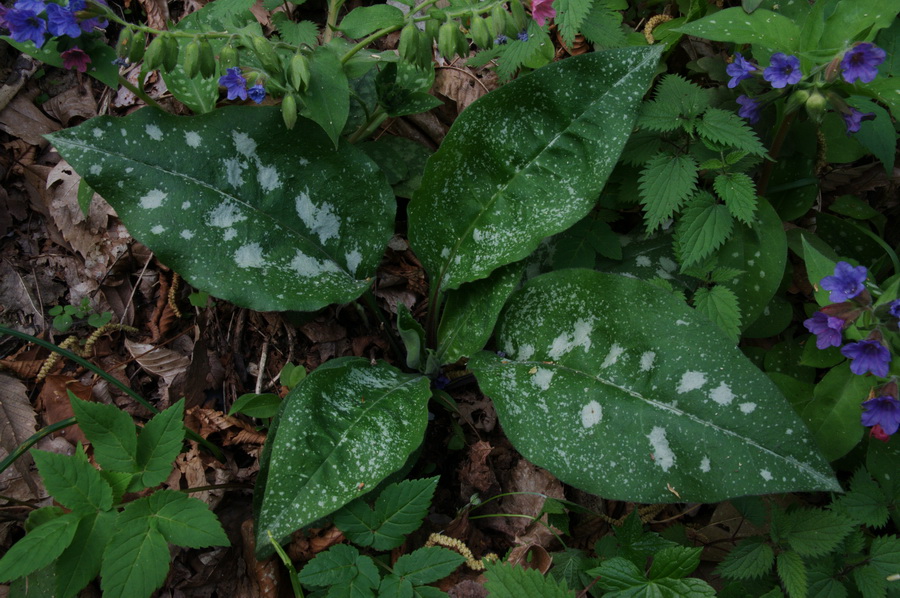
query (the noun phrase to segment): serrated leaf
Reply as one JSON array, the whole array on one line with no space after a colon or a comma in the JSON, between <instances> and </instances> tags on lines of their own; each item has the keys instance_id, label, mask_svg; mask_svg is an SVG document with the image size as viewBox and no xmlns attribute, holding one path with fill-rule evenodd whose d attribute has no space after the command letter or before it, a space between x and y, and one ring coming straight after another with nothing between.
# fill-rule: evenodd
<instances>
[{"instance_id":1,"label":"serrated leaf","mask_svg":"<svg viewBox=\"0 0 900 598\"><path fill-rule=\"evenodd\" d=\"M81 400L68 390L70 401L76 420L93 447L95 460L103 469L120 472L133 472L136 468L135 458L137 442L137 430L130 415L113 405L107 405Z\"/></svg>"},{"instance_id":2,"label":"serrated leaf","mask_svg":"<svg viewBox=\"0 0 900 598\"><path fill-rule=\"evenodd\" d=\"M414 594L412 582L397 575L390 574L383 577L378 588L378 598L411 598Z\"/></svg>"},{"instance_id":3,"label":"serrated leaf","mask_svg":"<svg viewBox=\"0 0 900 598\"><path fill-rule=\"evenodd\" d=\"M438 478L434 477L420 480L407 480L387 486L377 498L374 512L361 498L334 514L334 524L354 543L361 546L372 546L376 551L389 550L401 545L409 534L419 528L428 511Z\"/></svg>"},{"instance_id":4,"label":"serrated leaf","mask_svg":"<svg viewBox=\"0 0 900 598\"><path fill-rule=\"evenodd\" d=\"M215 515L203 501L172 490L161 490L147 497L149 509L156 528L170 544L191 548L204 548L210 546L228 546L229 541Z\"/></svg>"},{"instance_id":5,"label":"serrated leaf","mask_svg":"<svg viewBox=\"0 0 900 598\"><path fill-rule=\"evenodd\" d=\"M648 232L652 232L682 207L685 201L696 189L698 171L696 162L692 156L685 154L676 156L663 152L648 161L641 172L640 179L641 203L645 206L646 212L645 218Z\"/></svg>"},{"instance_id":6,"label":"serrated leaf","mask_svg":"<svg viewBox=\"0 0 900 598\"><path fill-rule=\"evenodd\" d=\"M311 57L309 66L310 78L306 88L301 95L303 106L300 114L319 124L332 142L335 150L338 149L340 136L349 115L349 83L336 49L329 46L318 46Z\"/></svg>"},{"instance_id":7,"label":"serrated leaf","mask_svg":"<svg viewBox=\"0 0 900 598\"><path fill-rule=\"evenodd\" d=\"M160 587L165 580L169 568L170 558L168 547L163 536L149 524L149 519L141 518L126 522L118 521L116 530L104 552L101 567L101 586L104 598L148 598L154 590Z\"/></svg>"},{"instance_id":8,"label":"serrated leaf","mask_svg":"<svg viewBox=\"0 0 900 598\"><path fill-rule=\"evenodd\" d=\"M737 268L725 267L718 267L709 273L709 280L714 283L727 283L742 275L745 271Z\"/></svg>"},{"instance_id":9,"label":"serrated leaf","mask_svg":"<svg viewBox=\"0 0 900 598\"><path fill-rule=\"evenodd\" d=\"M293 21L282 11L272 13L271 19L282 40L291 45L299 47L305 45L313 47L316 45L319 31L318 26L315 22L306 20L297 22Z\"/></svg>"},{"instance_id":10,"label":"serrated leaf","mask_svg":"<svg viewBox=\"0 0 900 598\"><path fill-rule=\"evenodd\" d=\"M846 514L857 521L867 526L875 528L883 527L888 521L890 514L888 508L890 502L880 487L864 469L860 469L855 472L850 484L850 491L835 501Z\"/></svg>"},{"instance_id":11,"label":"serrated leaf","mask_svg":"<svg viewBox=\"0 0 900 598\"><path fill-rule=\"evenodd\" d=\"M278 107L226 107L198 117L174 117L148 108L122 118L99 117L51 136L53 144L113 207L132 233L192 284L236 304L258 310L316 310L326 305L350 301L367 289L393 228L395 204L391 191L367 156L348 146L337 152L316 124L301 118L292 131L285 130Z\"/></svg>"},{"instance_id":12,"label":"serrated leaf","mask_svg":"<svg viewBox=\"0 0 900 598\"><path fill-rule=\"evenodd\" d=\"M653 562L647 575L648 579L653 580L664 578L673 578L677 579L686 577L700 565L700 555L702 548L693 548L681 546L674 546L663 549L654 555Z\"/></svg>"},{"instance_id":13,"label":"serrated leaf","mask_svg":"<svg viewBox=\"0 0 900 598\"><path fill-rule=\"evenodd\" d=\"M743 150L752 155L762 156L767 152L756 135L743 119L733 112L715 108L708 108L696 125L696 130L698 134L714 143Z\"/></svg>"},{"instance_id":14,"label":"serrated leaf","mask_svg":"<svg viewBox=\"0 0 900 598\"><path fill-rule=\"evenodd\" d=\"M776 558L776 568L778 575L791 598L805 598L807 594L808 585L806 568L801 557L798 553L791 551L785 551L778 554Z\"/></svg>"},{"instance_id":15,"label":"serrated leaf","mask_svg":"<svg viewBox=\"0 0 900 598\"><path fill-rule=\"evenodd\" d=\"M17 578L27 575L50 564L61 554L72 541L75 534L81 517L74 513L69 513L53 519L37 527L12 546L0 560L0 583L5 583Z\"/></svg>"},{"instance_id":16,"label":"serrated leaf","mask_svg":"<svg viewBox=\"0 0 900 598\"><path fill-rule=\"evenodd\" d=\"M536 277L511 296L496 330L497 345L508 357L482 352L470 358L469 367L477 376L481 389L492 398L506 434L525 458L578 488L610 498L648 503L682 501L716 502L728 497L812 488L839 488L824 460L804 440L806 430L772 382L709 321L664 290L637 279L585 270L569 269Z\"/></svg>"},{"instance_id":17,"label":"serrated leaf","mask_svg":"<svg viewBox=\"0 0 900 598\"><path fill-rule=\"evenodd\" d=\"M255 489L257 550L262 554L268 553L268 533L279 540L303 526L333 512L377 485L381 480L401 467L409 455L421 442L427 422L427 403L430 396L429 380L423 376L405 374L383 362L372 366L367 358L342 358L331 361L315 370L287 395L275 426L269 432L261 472Z\"/></svg>"},{"instance_id":18,"label":"serrated leaf","mask_svg":"<svg viewBox=\"0 0 900 598\"><path fill-rule=\"evenodd\" d=\"M764 47L790 54L796 53L800 37L800 29L793 20L783 15L764 9L758 9L751 14L738 7L732 7L714 13L679 27L675 31L709 40L742 44L759 44Z\"/></svg>"},{"instance_id":19,"label":"serrated leaf","mask_svg":"<svg viewBox=\"0 0 900 598\"><path fill-rule=\"evenodd\" d=\"M647 581L641 569L631 561L621 557L614 557L602 562L600 566L588 571L588 575L598 578L597 585L603 589L612 591L636 588L646 585Z\"/></svg>"},{"instance_id":20,"label":"serrated leaf","mask_svg":"<svg viewBox=\"0 0 900 598\"><path fill-rule=\"evenodd\" d=\"M403 25L404 21L404 13L398 8L384 4L369 6L362 6L354 9L342 19L339 28L348 38L355 39L364 37L380 29Z\"/></svg>"},{"instance_id":21,"label":"serrated leaf","mask_svg":"<svg viewBox=\"0 0 900 598\"><path fill-rule=\"evenodd\" d=\"M714 190L725 203L732 215L740 221L746 224L752 224L757 203L756 198L756 188L751 178L743 173L724 173L716 176L713 183Z\"/></svg>"},{"instance_id":22,"label":"serrated leaf","mask_svg":"<svg viewBox=\"0 0 900 598\"><path fill-rule=\"evenodd\" d=\"M533 20L529 20L526 26L528 37L527 42L516 39L511 40L507 44L495 46L494 49L483 53L497 52L496 61L497 65L496 72L501 82L507 82L527 62L540 56L544 49L552 49L552 43L547 35ZM475 62L471 59L469 63Z\"/></svg>"},{"instance_id":23,"label":"serrated leaf","mask_svg":"<svg viewBox=\"0 0 900 598\"><path fill-rule=\"evenodd\" d=\"M688 206L683 212L677 223L674 240L676 249L683 267L687 267L709 256L729 238L733 230L734 220L726 206L719 204L706 192L702 192L693 198Z\"/></svg>"},{"instance_id":24,"label":"serrated leaf","mask_svg":"<svg viewBox=\"0 0 900 598\"><path fill-rule=\"evenodd\" d=\"M87 516L81 519L72 541L59 557L56 566L56 598L69 598L74 596L100 573L103 552L114 532L116 517L115 511L102 511Z\"/></svg>"},{"instance_id":25,"label":"serrated leaf","mask_svg":"<svg viewBox=\"0 0 900 598\"><path fill-rule=\"evenodd\" d=\"M810 508L791 510L787 515L785 529L782 537L798 555L806 557L815 557L825 555L834 549L854 527L853 521L848 518L833 512Z\"/></svg>"},{"instance_id":26,"label":"serrated leaf","mask_svg":"<svg viewBox=\"0 0 900 598\"><path fill-rule=\"evenodd\" d=\"M741 328L741 315L737 296L729 288L719 285L711 287L699 288L695 293L693 299L696 309L707 317L722 329L733 341L737 342Z\"/></svg>"},{"instance_id":27,"label":"serrated leaf","mask_svg":"<svg viewBox=\"0 0 900 598\"><path fill-rule=\"evenodd\" d=\"M709 91L692 84L681 76L669 74L662 78L656 90L654 100L644 103L638 121L638 126L661 132L672 131L681 128L699 116L709 105Z\"/></svg>"},{"instance_id":28,"label":"serrated leaf","mask_svg":"<svg viewBox=\"0 0 900 598\"><path fill-rule=\"evenodd\" d=\"M616 11L624 9L605 0L595 1L589 14L582 24L581 32L587 40L595 44L596 49L618 48L627 45L627 38L622 26L623 18L622 14Z\"/></svg>"},{"instance_id":29,"label":"serrated leaf","mask_svg":"<svg viewBox=\"0 0 900 598\"><path fill-rule=\"evenodd\" d=\"M751 538L741 541L734 549L729 551L717 568L717 574L728 579L757 579L770 572L775 561L774 549L760 538Z\"/></svg>"},{"instance_id":30,"label":"serrated leaf","mask_svg":"<svg viewBox=\"0 0 900 598\"><path fill-rule=\"evenodd\" d=\"M581 27L592 8L594 0L556 0L555 7L557 14L554 20L567 44L572 44Z\"/></svg>"},{"instance_id":31,"label":"serrated leaf","mask_svg":"<svg viewBox=\"0 0 900 598\"><path fill-rule=\"evenodd\" d=\"M141 484L145 487L152 487L161 483L171 474L173 462L181 451L185 430L183 423L184 404L185 400L181 399L162 412L156 415L142 428L137 440L137 447L136 458Z\"/></svg>"},{"instance_id":32,"label":"serrated leaf","mask_svg":"<svg viewBox=\"0 0 900 598\"><path fill-rule=\"evenodd\" d=\"M408 209L410 243L436 285L445 290L458 288L461 284L486 277L494 269L527 256L545 237L565 229L583 217L593 206L631 130L636 107L648 84L660 50L634 48L591 53L547 65L479 99L460 114L438 151L429 159L423 181ZM553 103L533 104L533 97L554 97Z\"/></svg>"},{"instance_id":33,"label":"serrated leaf","mask_svg":"<svg viewBox=\"0 0 900 598\"><path fill-rule=\"evenodd\" d=\"M567 588L565 581L558 582L551 577L544 576L537 569L527 569L507 564L489 563L486 567L485 576L487 580L485 584L491 598L522 598L526 596L539 596L543 598L573 598L575 593Z\"/></svg>"},{"instance_id":34,"label":"serrated leaf","mask_svg":"<svg viewBox=\"0 0 900 598\"><path fill-rule=\"evenodd\" d=\"M442 579L451 573L460 565L466 561L465 557L452 550L437 546L420 548L397 559L393 569L394 574L405 578L415 585L428 584Z\"/></svg>"},{"instance_id":35,"label":"serrated leaf","mask_svg":"<svg viewBox=\"0 0 900 598\"><path fill-rule=\"evenodd\" d=\"M869 552L869 564L877 569L882 575L887 576L896 574L900 568L900 539L895 535L887 535L883 536L876 536L872 541Z\"/></svg>"},{"instance_id":36,"label":"serrated leaf","mask_svg":"<svg viewBox=\"0 0 900 598\"><path fill-rule=\"evenodd\" d=\"M306 564L299 574L299 581L305 585L326 587L348 582L356 575L357 561L360 556L358 550L351 546L344 544L338 544L318 554Z\"/></svg>"},{"instance_id":37,"label":"serrated leaf","mask_svg":"<svg viewBox=\"0 0 900 598\"><path fill-rule=\"evenodd\" d=\"M438 344L437 355L440 363L454 363L461 358L472 355L483 348L491 335L500 312L507 299L521 279L523 269L522 264L514 263L497 269L487 278L462 285L459 289L446 293L446 301L438 330Z\"/></svg>"},{"instance_id":38,"label":"serrated leaf","mask_svg":"<svg viewBox=\"0 0 900 598\"><path fill-rule=\"evenodd\" d=\"M75 454L71 456L37 450L31 452L46 489L60 504L77 513L88 513L98 510L109 510L112 505L112 490L99 473L88 461L80 445Z\"/></svg>"},{"instance_id":39,"label":"serrated leaf","mask_svg":"<svg viewBox=\"0 0 900 598\"><path fill-rule=\"evenodd\" d=\"M885 598L887 594L887 582L884 576L880 574L876 568L868 565L863 565L853 569L851 576L855 585L860 592L863 598Z\"/></svg>"}]
</instances>

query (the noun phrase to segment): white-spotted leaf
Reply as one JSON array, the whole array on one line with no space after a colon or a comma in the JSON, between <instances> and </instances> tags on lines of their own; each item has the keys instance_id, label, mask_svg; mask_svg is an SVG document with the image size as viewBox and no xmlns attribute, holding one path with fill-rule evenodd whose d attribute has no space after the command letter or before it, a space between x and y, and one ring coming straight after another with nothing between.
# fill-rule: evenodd
<instances>
[{"instance_id":1,"label":"white-spotted leaf","mask_svg":"<svg viewBox=\"0 0 900 598\"><path fill-rule=\"evenodd\" d=\"M545 66L479 99L462 113L438 150L428 161L422 183L409 207L409 232L411 245L434 281L445 289L455 289L464 283L484 278L498 267L528 256L546 236L558 233L581 219L594 205L632 129L637 107L653 76L659 56L659 48L624 48L586 54Z\"/></svg>"},{"instance_id":2,"label":"white-spotted leaf","mask_svg":"<svg viewBox=\"0 0 900 598\"><path fill-rule=\"evenodd\" d=\"M332 303L351 302L367 288L392 230L395 207L392 191L372 161L353 146L342 146L338 152L318 125L302 118L291 132L284 128L278 107L227 107L202 116L176 117L149 108L123 118L97 117L77 127L48 136L58 150L113 207L135 237L152 249L161 260L199 288L231 302L260 311L285 310L315 310Z\"/></svg>"},{"instance_id":3,"label":"white-spotted leaf","mask_svg":"<svg viewBox=\"0 0 900 598\"><path fill-rule=\"evenodd\" d=\"M421 444L427 422L427 403L430 396L429 381L424 376L405 374L383 362L373 365L363 358L340 358L326 363L315 370L285 398L277 423L269 432L255 498L257 551L260 556L273 552L267 537L282 539L294 531L331 513L375 487L379 482L402 466L411 452Z\"/></svg>"},{"instance_id":4,"label":"white-spotted leaf","mask_svg":"<svg viewBox=\"0 0 900 598\"><path fill-rule=\"evenodd\" d=\"M806 428L773 383L712 323L664 290L634 278L574 269L539 276L513 295L498 323L497 341L507 358L483 351L468 362L484 392L492 398L508 438L525 457L571 485L608 498L649 503L682 501L715 502L734 496L804 490L840 490L828 466L817 451Z\"/></svg>"}]
</instances>

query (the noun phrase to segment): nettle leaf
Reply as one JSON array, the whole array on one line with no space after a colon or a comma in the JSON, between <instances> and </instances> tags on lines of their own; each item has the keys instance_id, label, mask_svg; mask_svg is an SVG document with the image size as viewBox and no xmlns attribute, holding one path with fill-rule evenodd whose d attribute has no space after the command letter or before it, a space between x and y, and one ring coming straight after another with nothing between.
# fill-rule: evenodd
<instances>
[{"instance_id":1,"label":"nettle leaf","mask_svg":"<svg viewBox=\"0 0 900 598\"><path fill-rule=\"evenodd\" d=\"M581 219L594 205L630 133L636 109L654 71L661 48L627 48L586 54L545 66L477 100L459 116L438 151L429 160L422 183L409 207L409 234L411 243L435 285L452 290L467 282L484 278L498 267L528 256L546 236L562 231Z\"/></svg>"},{"instance_id":2,"label":"nettle leaf","mask_svg":"<svg viewBox=\"0 0 900 598\"><path fill-rule=\"evenodd\" d=\"M540 596L544 598L573 598L575 595L574 591L568 589L565 580L558 581L551 577L543 575L536 569L527 569L509 564L497 563L487 563L485 575L486 579L485 585L491 598L521 598L527 596Z\"/></svg>"},{"instance_id":3,"label":"nettle leaf","mask_svg":"<svg viewBox=\"0 0 900 598\"><path fill-rule=\"evenodd\" d=\"M545 468L566 483L609 498L649 503L683 501L716 502L729 497L810 489L839 489L827 464L812 447L804 426L775 386L717 327L666 291L634 278L575 269L539 276L514 293L498 323L496 341L508 358L482 351L468 362L483 391L492 398L503 426L514 446L531 462Z\"/></svg>"},{"instance_id":4,"label":"nettle leaf","mask_svg":"<svg viewBox=\"0 0 900 598\"><path fill-rule=\"evenodd\" d=\"M719 575L728 579L757 579L770 572L775 561L775 555L772 547L764 542L762 538L750 538L741 541L734 549L728 552L716 570Z\"/></svg>"},{"instance_id":5,"label":"nettle leaf","mask_svg":"<svg viewBox=\"0 0 900 598\"><path fill-rule=\"evenodd\" d=\"M640 175L641 202L646 208L645 218L648 232L652 232L661 224L672 217L673 213L681 208L685 201L696 189L698 170L697 164L693 157L687 154L675 156L667 152L662 152L646 163Z\"/></svg>"},{"instance_id":6,"label":"nettle leaf","mask_svg":"<svg viewBox=\"0 0 900 598\"><path fill-rule=\"evenodd\" d=\"M417 480L407 480L387 486L380 494L376 502L374 510L367 505L363 499L358 499L343 508L334 515L334 523L345 535L351 541L360 546L371 546L377 550L389 550L400 546L405 540L406 536L420 527L431 503L438 477Z\"/></svg>"},{"instance_id":7,"label":"nettle leaf","mask_svg":"<svg viewBox=\"0 0 900 598\"><path fill-rule=\"evenodd\" d=\"M685 209L676 226L674 242L683 268L697 263L709 256L730 237L734 224L734 220L727 207L716 202L714 198L706 192L699 192L691 201L689 206Z\"/></svg>"},{"instance_id":8,"label":"nettle leaf","mask_svg":"<svg viewBox=\"0 0 900 598\"><path fill-rule=\"evenodd\" d=\"M507 299L521 279L523 266L517 262L500 268L492 273L488 278L468 283L446 294L446 301L438 331L438 347L437 351L439 363L454 363L461 358L470 356L483 348L491 335L500 312Z\"/></svg>"},{"instance_id":9,"label":"nettle leaf","mask_svg":"<svg viewBox=\"0 0 900 598\"><path fill-rule=\"evenodd\" d=\"M567 44L572 44L586 18L591 11L594 0L556 0L555 7L557 11L557 15L554 20Z\"/></svg>"},{"instance_id":10,"label":"nettle leaf","mask_svg":"<svg viewBox=\"0 0 900 598\"><path fill-rule=\"evenodd\" d=\"M717 285L709 288L699 288L695 293L693 299L696 309L721 328L734 342L738 341L741 328L741 315L737 297L732 290L724 286Z\"/></svg>"},{"instance_id":11,"label":"nettle leaf","mask_svg":"<svg viewBox=\"0 0 900 598\"><path fill-rule=\"evenodd\" d=\"M99 473L88 461L80 445L75 454L71 456L37 450L31 452L47 491L62 505L77 513L89 513L93 511L110 509L112 505L112 490Z\"/></svg>"},{"instance_id":12,"label":"nettle leaf","mask_svg":"<svg viewBox=\"0 0 900 598\"><path fill-rule=\"evenodd\" d=\"M294 46L298 46L307 45L313 47L316 45L319 32L318 26L315 22L306 20L297 22L292 21L284 12L281 11L272 13L271 20L282 40Z\"/></svg>"},{"instance_id":13,"label":"nettle leaf","mask_svg":"<svg viewBox=\"0 0 900 598\"><path fill-rule=\"evenodd\" d=\"M427 403L430 396L429 380L423 376L406 374L383 362L372 366L367 358L339 358L317 368L286 396L275 426L270 430L254 500L257 506L256 527L258 554L269 554L268 533L279 539L308 524L333 512L373 487L404 464L408 456L421 443L427 422Z\"/></svg>"},{"instance_id":14,"label":"nettle leaf","mask_svg":"<svg viewBox=\"0 0 900 598\"><path fill-rule=\"evenodd\" d=\"M597 50L620 47L627 45L627 38L622 26L623 16L619 11L625 8L621 6L616 6L616 2L608 0L595 0L591 10L581 26L581 32L587 40L595 44Z\"/></svg>"},{"instance_id":15,"label":"nettle leaf","mask_svg":"<svg viewBox=\"0 0 900 598\"><path fill-rule=\"evenodd\" d=\"M750 177L743 173L725 173L716 176L713 183L713 187L716 193L722 198L732 215L740 221L746 224L751 224L757 203L756 186Z\"/></svg>"},{"instance_id":16,"label":"nettle leaf","mask_svg":"<svg viewBox=\"0 0 900 598\"><path fill-rule=\"evenodd\" d=\"M637 122L638 126L660 132L673 131L682 127L696 118L709 106L709 91L693 84L678 75L669 74L663 77L657 87L653 100L644 104Z\"/></svg>"},{"instance_id":17,"label":"nettle leaf","mask_svg":"<svg viewBox=\"0 0 900 598\"><path fill-rule=\"evenodd\" d=\"M801 557L798 553L791 551L783 551L778 554L776 558L776 569L779 577L782 581L790 596L802 596L806 595L808 585L806 568Z\"/></svg>"},{"instance_id":18,"label":"nettle leaf","mask_svg":"<svg viewBox=\"0 0 900 598\"><path fill-rule=\"evenodd\" d=\"M104 598L126 598L149 597L153 591L162 585L169 569L170 558L168 546L162 534L150 525L149 519L144 517L123 520L123 515L129 511L127 506L117 522L116 530L104 551L101 567L101 586Z\"/></svg>"},{"instance_id":19,"label":"nettle leaf","mask_svg":"<svg viewBox=\"0 0 900 598\"><path fill-rule=\"evenodd\" d=\"M796 53L800 37L800 29L793 20L783 15L764 9L759 9L749 14L739 7L733 7L720 11L677 28L680 33L720 42L732 42L738 44L758 44L767 48L789 54Z\"/></svg>"},{"instance_id":20,"label":"nettle leaf","mask_svg":"<svg viewBox=\"0 0 900 598\"><path fill-rule=\"evenodd\" d=\"M850 491L837 499L832 503L838 505L840 510L855 520L869 527L876 528L883 527L889 519L890 514L887 506L891 503L880 486L869 474L865 469L861 468L855 472L850 483Z\"/></svg>"},{"instance_id":21,"label":"nettle leaf","mask_svg":"<svg viewBox=\"0 0 900 598\"><path fill-rule=\"evenodd\" d=\"M745 151L752 155L761 156L765 154L766 150L754 132L743 119L733 112L715 108L710 108L704 112L702 117L696 124L696 132L704 138L717 144L735 148Z\"/></svg>"},{"instance_id":22,"label":"nettle leaf","mask_svg":"<svg viewBox=\"0 0 900 598\"><path fill-rule=\"evenodd\" d=\"M66 598L74 596L100 573L102 555L114 531L117 512L111 511L102 511L87 516L80 520L75 534L71 543L59 557L56 567L56 580L57 598Z\"/></svg>"},{"instance_id":23,"label":"nettle leaf","mask_svg":"<svg viewBox=\"0 0 900 598\"><path fill-rule=\"evenodd\" d=\"M100 117L49 136L58 150L116 210L133 235L155 252L158 258L195 285L233 303L260 311L285 310L316 310L329 304L352 301L368 287L393 228L395 205L393 195L372 161L348 145L338 152L316 124L301 118L292 131L285 130L278 107L226 107L203 116L177 117L146 108L123 118Z\"/></svg>"},{"instance_id":24,"label":"nettle leaf","mask_svg":"<svg viewBox=\"0 0 900 598\"><path fill-rule=\"evenodd\" d=\"M681 546L673 546L662 550L654 555L653 562L647 575L649 579L672 578L682 578L687 576L699 566L702 548L698 547L694 548Z\"/></svg>"},{"instance_id":25,"label":"nettle leaf","mask_svg":"<svg viewBox=\"0 0 900 598\"><path fill-rule=\"evenodd\" d=\"M140 475L140 483L145 487L152 487L161 483L171 474L173 462L181 451L185 430L182 422L183 418L185 400L181 399L162 412L154 416L142 429L137 439L137 448L136 453L137 471Z\"/></svg>"},{"instance_id":26,"label":"nettle leaf","mask_svg":"<svg viewBox=\"0 0 900 598\"><path fill-rule=\"evenodd\" d=\"M105 469L122 472L133 472L135 467L134 459L137 442L136 428L130 415L115 406L79 400L72 392L68 391L70 402L78 424L92 445L97 463Z\"/></svg>"},{"instance_id":27,"label":"nettle leaf","mask_svg":"<svg viewBox=\"0 0 900 598\"><path fill-rule=\"evenodd\" d=\"M797 554L806 557L820 557L827 554L836 548L839 544L854 528L854 522L849 518L834 512L817 509L807 508L794 510L787 513L784 527L781 536Z\"/></svg>"},{"instance_id":28,"label":"nettle leaf","mask_svg":"<svg viewBox=\"0 0 900 598\"><path fill-rule=\"evenodd\" d=\"M81 517L74 513L68 513L50 520L38 526L13 545L0 560L0 583L5 583L17 578L22 577L46 566L59 557L71 542L76 532Z\"/></svg>"}]
</instances>

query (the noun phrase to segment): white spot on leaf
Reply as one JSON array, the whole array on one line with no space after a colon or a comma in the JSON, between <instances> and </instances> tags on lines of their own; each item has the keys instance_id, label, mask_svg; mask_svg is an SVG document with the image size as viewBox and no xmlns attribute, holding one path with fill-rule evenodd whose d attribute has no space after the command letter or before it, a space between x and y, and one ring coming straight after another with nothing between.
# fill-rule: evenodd
<instances>
[{"instance_id":1,"label":"white spot on leaf","mask_svg":"<svg viewBox=\"0 0 900 598\"><path fill-rule=\"evenodd\" d=\"M675 460L675 456L670 447L666 435L666 431L664 427L655 426L647 437L651 444L653 450L654 462L666 473L674 464Z\"/></svg>"},{"instance_id":2,"label":"white spot on leaf","mask_svg":"<svg viewBox=\"0 0 900 598\"><path fill-rule=\"evenodd\" d=\"M584 406L581 412L581 421L584 428L589 428L599 423L602 419L602 406L596 401L593 400Z\"/></svg>"},{"instance_id":3,"label":"white spot on leaf","mask_svg":"<svg viewBox=\"0 0 900 598\"><path fill-rule=\"evenodd\" d=\"M640 358L640 369L643 371L649 371L653 368L656 355L656 353L652 351L647 351L642 354Z\"/></svg>"},{"instance_id":4,"label":"white spot on leaf","mask_svg":"<svg viewBox=\"0 0 900 598\"><path fill-rule=\"evenodd\" d=\"M257 243L248 243L238 248L234 253L234 259L237 266L241 268L260 268L266 265L261 246Z\"/></svg>"},{"instance_id":5,"label":"white spot on leaf","mask_svg":"<svg viewBox=\"0 0 900 598\"><path fill-rule=\"evenodd\" d=\"M601 369L605 369L613 365L617 362L619 358L625 351L625 349L615 342L610 348L610 349L600 366Z\"/></svg>"},{"instance_id":6,"label":"white spot on leaf","mask_svg":"<svg viewBox=\"0 0 900 598\"><path fill-rule=\"evenodd\" d=\"M730 388L725 382L721 382L719 386L709 392L709 398L721 405L726 406L730 404L735 397Z\"/></svg>"},{"instance_id":7,"label":"white spot on leaf","mask_svg":"<svg viewBox=\"0 0 900 598\"><path fill-rule=\"evenodd\" d=\"M156 141L162 140L163 134L162 130L158 126L154 124L148 124L145 128L147 135Z\"/></svg>"},{"instance_id":8,"label":"white spot on leaf","mask_svg":"<svg viewBox=\"0 0 900 598\"><path fill-rule=\"evenodd\" d=\"M680 382L675 391L679 394L683 394L687 392L701 388L707 381L705 373L694 371L688 371L683 374Z\"/></svg>"},{"instance_id":9,"label":"white spot on leaf","mask_svg":"<svg viewBox=\"0 0 900 598\"><path fill-rule=\"evenodd\" d=\"M202 139L198 133L192 131L188 131L184 133L186 143L189 147L196 148L200 147Z\"/></svg>"},{"instance_id":10,"label":"white spot on leaf","mask_svg":"<svg viewBox=\"0 0 900 598\"><path fill-rule=\"evenodd\" d=\"M154 189L149 192L140 198L140 204L143 209L154 209L160 207L168 194L158 189Z\"/></svg>"}]
</instances>

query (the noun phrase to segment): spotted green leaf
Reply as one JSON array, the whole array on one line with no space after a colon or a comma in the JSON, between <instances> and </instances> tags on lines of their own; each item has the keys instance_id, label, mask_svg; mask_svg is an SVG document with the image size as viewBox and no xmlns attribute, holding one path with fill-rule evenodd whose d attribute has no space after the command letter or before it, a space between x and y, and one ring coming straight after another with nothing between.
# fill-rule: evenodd
<instances>
[{"instance_id":1,"label":"spotted green leaf","mask_svg":"<svg viewBox=\"0 0 900 598\"><path fill-rule=\"evenodd\" d=\"M255 495L257 545L260 556L271 553L268 536L281 540L297 529L331 513L375 487L379 482L402 466L411 452L421 444L427 421L427 404L430 394L428 379L422 376L405 374L383 362L371 365L369 359L341 358L329 362L315 370L288 394L267 439Z\"/></svg>"},{"instance_id":2,"label":"spotted green leaf","mask_svg":"<svg viewBox=\"0 0 900 598\"><path fill-rule=\"evenodd\" d=\"M454 124L437 153L430 158L421 185L409 207L409 234L412 247L433 279L445 289L454 289L466 282L481 279L500 266L522 259L533 251L543 238L561 231L578 221L593 207L631 131L638 105L657 66L659 48L625 48L587 54L545 66L487 95L466 109Z\"/></svg>"},{"instance_id":3,"label":"spotted green leaf","mask_svg":"<svg viewBox=\"0 0 900 598\"><path fill-rule=\"evenodd\" d=\"M468 362L483 391L492 398L508 438L525 457L575 487L610 498L637 502L718 501L735 496L805 490L839 490L830 468L815 449L804 426L773 383L753 365L716 326L664 290L636 279L593 271L571 269L539 276L514 293L499 321L496 334L498 345L509 357L481 352Z\"/></svg>"},{"instance_id":4,"label":"spotted green leaf","mask_svg":"<svg viewBox=\"0 0 900 598\"><path fill-rule=\"evenodd\" d=\"M800 38L800 28L793 20L783 15L767 10L759 9L748 15L741 7L732 7L715 13L677 28L679 32L715 41L730 42L741 44L759 44L770 49L791 54L796 52Z\"/></svg>"},{"instance_id":5,"label":"spotted green leaf","mask_svg":"<svg viewBox=\"0 0 900 598\"><path fill-rule=\"evenodd\" d=\"M393 228L395 205L391 189L370 159L351 145L336 149L318 125L301 118L292 132L285 129L277 107L228 107L197 117L177 117L146 108L124 118L98 117L76 127L48 136L62 155L115 209L132 234L155 252L159 259L184 276L192 285L236 304L258 310L315 310L332 303L345 303L359 296L368 286Z\"/></svg>"}]
</instances>

